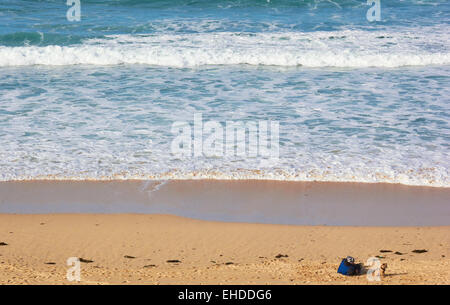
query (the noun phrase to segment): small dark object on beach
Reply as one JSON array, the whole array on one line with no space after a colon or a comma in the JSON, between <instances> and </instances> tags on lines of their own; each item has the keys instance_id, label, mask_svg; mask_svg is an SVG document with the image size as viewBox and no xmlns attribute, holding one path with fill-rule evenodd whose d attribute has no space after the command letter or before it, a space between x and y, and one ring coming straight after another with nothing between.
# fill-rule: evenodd
<instances>
[{"instance_id":1,"label":"small dark object on beach","mask_svg":"<svg viewBox=\"0 0 450 305\"><path fill-rule=\"evenodd\" d=\"M92 260L85 259L83 258L79 258L79 261L83 263L91 263L95 261Z\"/></svg>"},{"instance_id":2,"label":"small dark object on beach","mask_svg":"<svg viewBox=\"0 0 450 305\"><path fill-rule=\"evenodd\" d=\"M45 262L45 264L50 265L54 265L57 263L53 262Z\"/></svg>"},{"instance_id":3,"label":"small dark object on beach","mask_svg":"<svg viewBox=\"0 0 450 305\"><path fill-rule=\"evenodd\" d=\"M378 255L374 257L381 259L386 257Z\"/></svg>"},{"instance_id":4,"label":"small dark object on beach","mask_svg":"<svg viewBox=\"0 0 450 305\"><path fill-rule=\"evenodd\" d=\"M274 257L276 258L283 258L283 257L287 258L289 256L287 255L279 254Z\"/></svg>"},{"instance_id":5,"label":"small dark object on beach","mask_svg":"<svg viewBox=\"0 0 450 305\"><path fill-rule=\"evenodd\" d=\"M392 252L392 250L380 250L381 253L387 253Z\"/></svg>"},{"instance_id":6,"label":"small dark object on beach","mask_svg":"<svg viewBox=\"0 0 450 305\"><path fill-rule=\"evenodd\" d=\"M137 257L126 255L125 254L124 258L131 259L133 259Z\"/></svg>"},{"instance_id":7,"label":"small dark object on beach","mask_svg":"<svg viewBox=\"0 0 450 305\"><path fill-rule=\"evenodd\" d=\"M144 268L149 268L156 267L156 265L152 264L148 265L145 265Z\"/></svg>"},{"instance_id":8,"label":"small dark object on beach","mask_svg":"<svg viewBox=\"0 0 450 305\"><path fill-rule=\"evenodd\" d=\"M411 252L416 253L424 253L428 252L428 250L422 249L418 250L414 250Z\"/></svg>"},{"instance_id":9,"label":"small dark object on beach","mask_svg":"<svg viewBox=\"0 0 450 305\"><path fill-rule=\"evenodd\" d=\"M233 265L235 263L231 262L226 262L225 265Z\"/></svg>"},{"instance_id":10,"label":"small dark object on beach","mask_svg":"<svg viewBox=\"0 0 450 305\"><path fill-rule=\"evenodd\" d=\"M398 255L402 255L405 253L402 253L398 251L397 250L394 254Z\"/></svg>"},{"instance_id":11,"label":"small dark object on beach","mask_svg":"<svg viewBox=\"0 0 450 305\"><path fill-rule=\"evenodd\" d=\"M0 242L0 246L7 246L8 244L4 242Z\"/></svg>"},{"instance_id":12,"label":"small dark object on beach","mask_svg":"<svg viewBox=\"0 0 450 305\"><path fill-rule=\"evenodd\" d=\"M181 263L181 261L179 260L168 260L165 262L170 263Z\"/></svg>"}]
</instances>

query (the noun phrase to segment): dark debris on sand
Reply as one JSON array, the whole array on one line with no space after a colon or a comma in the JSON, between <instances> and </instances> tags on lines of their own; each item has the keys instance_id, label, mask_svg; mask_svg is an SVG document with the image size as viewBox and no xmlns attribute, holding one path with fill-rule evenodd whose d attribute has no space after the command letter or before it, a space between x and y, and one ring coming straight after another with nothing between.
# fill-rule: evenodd
<instances>
[{"instance_id":1,"label":"dark debris on sand","mask_svg":"<svg viewBox=\"0 0 450 305\"><path fill-rule=\"evenodd\" d=\"M8 244L4 242L0 242L0 246L7 246Z\"/></svg>"},{"instance_id":2,"label":"dark debris on sand","mask_svg":"<svg viewBox=\"0 0 450 305\"><path fill-rule=\"evenodd\" d=\"M428 252L428 250L422 249L418 249L411 251L414 253L424 253Z\"/></svg>"},{"instance_id":3,"label":"dark debris on sand","mask_svg":"<svg viewBox=\"0 0 450 305\"><path fill-rule=\"evenodd\" d=\"M148 268L157 267L157 265L153 264L148 264L150 265L145 265L144 268Z\"/></svg>"},{"instance_id":4,"label":"dark debris on sand","mask_svg":"<svg viewBox=\"0 0 450 305\"><path fill-rule=\"evenodd\" d=\"M91 260L82 258L79 258L79 261L83 263L92 263L95 261Z\"/></svg>"},{"instance_id":5,"label":"dark debris on sand","mask_svg":"<svg viewBox=\"0 0 450 305\"><path fill-rule=\"evenodd\" d=\"M286 258L289 256L287 255L279 254L274 257L276 258L278 259L279 258Z\"/></svg>"}]
</instances>

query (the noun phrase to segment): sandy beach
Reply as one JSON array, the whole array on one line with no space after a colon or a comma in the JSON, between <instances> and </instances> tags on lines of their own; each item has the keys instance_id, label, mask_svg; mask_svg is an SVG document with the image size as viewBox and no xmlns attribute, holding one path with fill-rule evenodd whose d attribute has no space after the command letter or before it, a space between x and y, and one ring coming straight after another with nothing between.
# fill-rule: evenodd
<instances>
[{"instance_id":1,"label":"sandy beach","mask_svg":"<svg viewBox=\"0 0 450 305\"><path fill-rule=\"evenodd\" d=\"M450 284L450 1L386 0L355 1L283 0L218 0L212 1L88 0L2 0L0 10L0 285L55 284L108 285L243 284L248 292L255 285L267 285L262 290L271 290L273 285L375 285ZM155 290L168 301L221 301L280 303L282 292L269 297L212 295L204 299L172 287L145 287L146 301L154 296L149 290ZM302 300L301 286L290 287L294 300ZM358 299L353 293L343 294L340 286L335 299ZM383 294L376 294L380 302L392 301ZM169 295L165 289L184 293Z\"/></svg>"},{"instance_id":2,"label":"sandy beach","mask_svg":"<svg viewBox=\"0 0 450 305\"><path fill-rule=\"evenodd\" d=\"M302 226L212 222L165 215L115 214L54 214L24 215L0 214L0 284L74 284L66 279L68 257L78 257L89 262L81 263L81 284L450 284L450 227L388 227ZM365 275L354 277L346 277L336 273L340 259L348 255L355 257L357 261L364 263L372 256L381 256L380 261L389 265L386 274L379 282L369 282ZM423 253L414 253L414 250L427 250Z\"/></svg>"}]
</instances>

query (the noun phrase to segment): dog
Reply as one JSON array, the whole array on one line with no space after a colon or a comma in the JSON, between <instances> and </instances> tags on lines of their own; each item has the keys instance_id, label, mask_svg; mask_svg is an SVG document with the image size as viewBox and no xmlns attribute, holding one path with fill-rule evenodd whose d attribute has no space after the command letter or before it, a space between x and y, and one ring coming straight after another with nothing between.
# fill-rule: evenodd
<instances>
[{"instance_id":1,"label":"dog","mask_svg":"<svg viewBox=\"0 0 450 305\"><path fill-rule=\"evenodd\" d=\"M385 275L385 274L387 267L387 263L383 263L380 267L380 274L383 278Z\"/></svg>"}]
</instances>

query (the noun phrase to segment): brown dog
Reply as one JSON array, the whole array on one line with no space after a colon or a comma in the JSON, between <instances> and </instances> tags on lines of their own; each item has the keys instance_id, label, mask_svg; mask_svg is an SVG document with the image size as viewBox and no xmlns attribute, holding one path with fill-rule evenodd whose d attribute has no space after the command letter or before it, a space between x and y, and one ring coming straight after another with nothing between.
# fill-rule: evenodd
<instances>
[{"instance_id":1,"label":"brown dog","mask_svg":"<svg viewBox=\"0 0 450 305\"><path fill-rule=\"evenodd\" d=\"M383 263L380 267L380 273L383 278L385 275L385 274L387 267L387 263Z\"/></svg>"}]
</instances>

